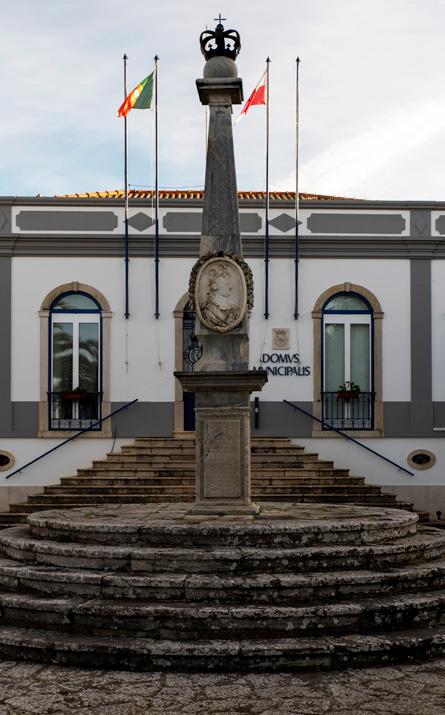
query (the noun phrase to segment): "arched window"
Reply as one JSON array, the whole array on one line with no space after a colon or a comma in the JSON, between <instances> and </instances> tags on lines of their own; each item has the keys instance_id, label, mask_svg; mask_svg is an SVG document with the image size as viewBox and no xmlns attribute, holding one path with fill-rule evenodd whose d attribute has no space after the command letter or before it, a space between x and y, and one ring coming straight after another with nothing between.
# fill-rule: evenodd
<instances>
[{"instance_id":1,"label":"arched window","mask_svg":"<svg viewBox=\"0 0 445 715\"><path fill-rule=\"evenodd\" d=\"M49 339L50 349L49 372L49 430L62 430L83 429L91 426L101 418L102 389L102 334L101 307L95 299L86 293L78 291L61 294L52 302L49 313ZM100 429L100 424L93 429Z\"/></svg>"},{"instance_id":2,"label":"arched window","mask_svg":"<svg viewBox=\"0 0 445 715\"><path fill-rule=\"evenodd\" d=\"M353 293L338 293L328 300L323 308L323 419L334 427L346 429L373 429L373 361L372 310L368 302L362 297Z\"/></svg>"},{"instance_id":3,"label":"arched window","mask_svg":"<svg viewBox=\"0 0 445 715\"><path fill-rule=\"evenodd\" d=\"M383 313L378 299L368 290L362 286L346 283L329 288L318 298L312 314L314 319L314 415L325 422L323 428L319 423L314 429L314 436L333 435L328 426L353 431L365 431L370 436L381 436L383 432L382 377L382 321Z\"/></svg>"}]
</instances>

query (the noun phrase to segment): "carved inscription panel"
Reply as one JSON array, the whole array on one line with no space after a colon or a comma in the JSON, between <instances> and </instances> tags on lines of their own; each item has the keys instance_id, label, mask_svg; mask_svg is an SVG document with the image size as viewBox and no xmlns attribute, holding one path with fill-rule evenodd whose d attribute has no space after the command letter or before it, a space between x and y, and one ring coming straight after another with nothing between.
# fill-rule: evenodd
<instances>
[{"instance_id":1,"label":"carved inscription panel","mask_svg":"<svg viewBox=\"0 0 445 715\"><path fill-rule=\"evenodd\" d=\"M204 423L203 445L204 457L204 498L241 498L241 463L240 434L241 424L239 420L221 419L207 419Z\"/></svg>"}]
</instances>

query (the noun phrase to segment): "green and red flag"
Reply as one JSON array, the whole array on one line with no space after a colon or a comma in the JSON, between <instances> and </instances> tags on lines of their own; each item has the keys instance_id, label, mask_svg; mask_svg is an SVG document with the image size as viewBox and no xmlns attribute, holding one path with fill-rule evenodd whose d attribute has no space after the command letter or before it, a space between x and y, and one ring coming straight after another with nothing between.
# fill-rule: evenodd
<instances>
[{"instance_id":1,"label":"green and red flag","mask_svg":"<svg viewBox=\"0 0 445 715\"><path fill-rule=\"evenodd\" d=\"M131 109L147 109L151 108L153 96L154 82L154 71L138 84L127 96L118 111L118 116L126 117Z\"/></svg>"}]
</instances>

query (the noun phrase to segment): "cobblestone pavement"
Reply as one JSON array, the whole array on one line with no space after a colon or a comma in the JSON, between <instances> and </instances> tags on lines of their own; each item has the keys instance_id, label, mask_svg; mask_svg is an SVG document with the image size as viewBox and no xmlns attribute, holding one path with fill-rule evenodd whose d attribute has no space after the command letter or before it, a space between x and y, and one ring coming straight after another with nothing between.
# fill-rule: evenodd
<instances>
[{"instance_id":1,"label":"cobblestone pavement","mask_svg":"<svg viewBox=\"0 0 445 715\"><path fill-rule=\"evenodd\" d=\"M176 715L215 715L219 714L244 715L437 715L445 715L445 660L426 664L363 670L351 670L340 673L318 673L302 675L280 674L239 675L235 674L151 674L79 669L8 662L0 662L0 715L58 715L62 714L85 715L138 715L170 713Z\"/></svg>"}]
</instances>

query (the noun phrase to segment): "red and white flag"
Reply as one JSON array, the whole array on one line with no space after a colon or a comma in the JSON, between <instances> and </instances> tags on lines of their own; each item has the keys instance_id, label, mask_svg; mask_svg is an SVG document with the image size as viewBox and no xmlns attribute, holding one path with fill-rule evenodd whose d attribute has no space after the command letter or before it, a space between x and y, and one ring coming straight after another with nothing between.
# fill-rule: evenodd
<instances>
[{"instance_id":1,"label":"red and white flag","mask_svg":"<svg viewBox=\"0 0 445 715\"><path fill-rule=\"evenodd\" d=\"M268 97L267 68L258 83L248 99L244 105L240 114L236 121L237 123L241 117L245 116L250 107L256 105L267 105L268 101Z\"/></svg>"}]
</instances>

